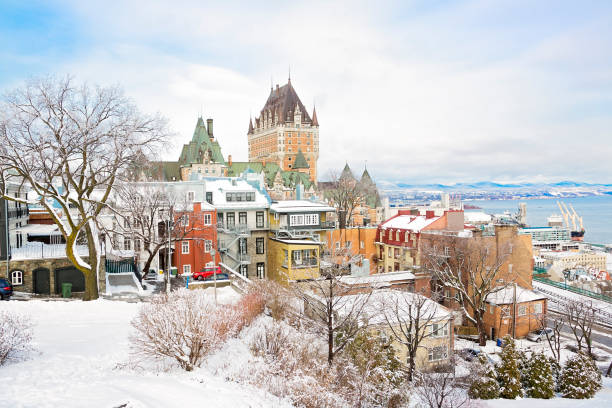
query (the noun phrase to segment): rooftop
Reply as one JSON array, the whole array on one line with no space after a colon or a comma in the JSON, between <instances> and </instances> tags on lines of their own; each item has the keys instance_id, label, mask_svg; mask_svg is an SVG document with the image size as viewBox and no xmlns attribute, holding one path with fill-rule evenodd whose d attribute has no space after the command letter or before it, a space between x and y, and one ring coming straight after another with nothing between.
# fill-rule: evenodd
<instances>
[{"instance_id":1,"label":"rooftop","mask_svg":"<svg viewBox=\"0 0 612 408\"><path fill-rule=\"evenodd\" d=\"M512 286L508 286L494 293L489 294L487 297L487 302L490 303L500 305L510 304L514 303L514 289ZM532 290L526 289L516 285L516 303L530 302L537 300L545 299L548 297Z\"/></svg>"},{"instance_id":2,"label":"rooftop","mask_svg":"<svg viewBox=\"0 0 612 408\"><path fill-rule=\"evenodd\" d=\"M270 212L283 213L310 212L336 212L335 208L322 203L312 201L304 200L287 200L275 202L270 205Z\"/></svg>"}]
</instances>

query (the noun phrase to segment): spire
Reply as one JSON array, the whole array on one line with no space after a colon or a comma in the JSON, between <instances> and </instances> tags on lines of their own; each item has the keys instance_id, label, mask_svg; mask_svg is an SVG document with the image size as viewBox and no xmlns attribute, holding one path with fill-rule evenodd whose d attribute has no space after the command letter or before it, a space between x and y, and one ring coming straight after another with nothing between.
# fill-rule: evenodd
<instances>
[{"instance_id":1,"label":"spire","mask_svg":"<svg viewBox=\"0 0 612 408\"><path fill-rule=\"evenodd\" d=\"M301 150L302 149L298 149L298 152L295 158L294 164L293 165L293 169L307 169L310 167L309 166Z\"/></svg>"},{"instance_id":2,"label":"spire","mask_svg":"<svg viewBox=\"0 0 612 408\"><path fill-rule=\"evenodd\" d=\"M249 125L248 134L252 134L254 130L253 125L252 118L250 118L249 123Z\"/></svg>"},{"instance_id":3,"label":"spire","mask_svg":"<svg viewBox=\"0 0 612 408\"><path fill-rule=\"evenodd\" d=\"M316 113L316 106L313 106L312 126L316 126L318 127L319 125Z\"/></svg>"},{"instance_id":4,"label":"spire","mask_svg":"<svg viewBox=\"0 0 612 408\"><path fill-rule=\"evenodd\" d=\"M288 83L292 82L291 81L291 71L290 66L289 64L288 73Z\"/></svg>"},{"instance_id":5,"label":"spire","mask_svg":"<svg viewBox=\"0 0 612 408\"><path fill-rule=\"evenodd\" d=\"M346 179L355 180L355 179L349 166L347 162L340 176L340 179Z\"/></svg>"}]
</instances>

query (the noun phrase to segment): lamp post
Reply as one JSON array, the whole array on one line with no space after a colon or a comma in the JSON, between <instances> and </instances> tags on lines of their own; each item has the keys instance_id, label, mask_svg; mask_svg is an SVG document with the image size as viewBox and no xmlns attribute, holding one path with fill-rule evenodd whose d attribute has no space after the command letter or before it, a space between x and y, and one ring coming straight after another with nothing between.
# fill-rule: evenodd
<instances>
[{"instance_id":1,"label":"lamp post","mask_svg":"<svg viewBox=\"0 0 612 408\"><path fill-rule=\"evenodd\" d=\"M215 255L216 257L216 252L214 248L215 247L213 247L210 252L212 257L213 263L213 270L214 290L214 294L215 306L217 306L217 269Z\"/></svg>"}]
</instances>

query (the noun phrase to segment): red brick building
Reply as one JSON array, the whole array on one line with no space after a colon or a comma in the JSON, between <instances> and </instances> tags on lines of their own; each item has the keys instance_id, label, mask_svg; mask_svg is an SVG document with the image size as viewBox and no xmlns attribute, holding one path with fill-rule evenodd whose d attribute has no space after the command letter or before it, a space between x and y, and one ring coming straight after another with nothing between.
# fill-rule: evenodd
<instances>
[{"instance_id":1,"label":"red brick building","mask_svg":"<svg viewBox=\"0 0 612 408\"><path fill-rule=\"evenodd\" d=\"M178 269L179 273L183 274L192 273L203 269L207 267L211 267L219 264L219 254L216 253L214 260L210 250L214 249L217 252L217 218L215 208L207 203L196 203L193 203L193 211L181 212L176 221L181 221L186 235L175 243L173 258L173 263Z\"/></svg>"}]
</instances>

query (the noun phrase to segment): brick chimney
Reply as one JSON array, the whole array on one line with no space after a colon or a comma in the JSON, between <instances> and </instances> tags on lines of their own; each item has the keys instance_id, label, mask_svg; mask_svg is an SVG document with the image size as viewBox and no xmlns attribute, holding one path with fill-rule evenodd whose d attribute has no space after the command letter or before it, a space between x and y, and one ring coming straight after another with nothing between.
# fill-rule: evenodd
<instances>
[{"instance_id":1,"label":"brick chimney","mask_svg":"<svg viewBox=\"0 0 612 408\"><path fill-rule=\"evenodd\" d=\"M426 213L426 219L430 219L435 217L435 212L432 210L427 210Z\"/></svg>"},{"instance_id":2,"label":"brick chimney","mask_svg":"<svg viewBox=\"0 0 612 408\"><path fill-rule=\"evenodd\" d=\"M228 162L228 166L231 166L232 164L232 155L228 155L228 160L227 160Z\"/></svg>"},{"instance_id":3,"label":"brick chimney","mask_svg":"<svg viewBox=\"0 0 612 408\"><path fill-rule=\"evenodd\" d=\"M208 134L211 139L214 139L213 132L213 119L209 118L208 120L207 118L207 130Z\"/></svg>"}]
</instances>

